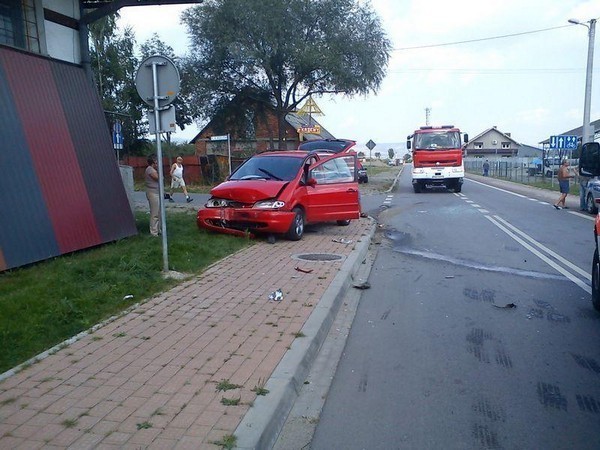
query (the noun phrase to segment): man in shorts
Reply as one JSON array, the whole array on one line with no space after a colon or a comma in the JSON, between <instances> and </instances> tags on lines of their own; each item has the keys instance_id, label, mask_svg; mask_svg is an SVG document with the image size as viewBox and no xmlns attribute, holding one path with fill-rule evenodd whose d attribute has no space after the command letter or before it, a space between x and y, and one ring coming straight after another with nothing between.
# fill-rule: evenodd
<instances>
[{"instance_id":1,"label":"man in shorts","mask_svg":"<svg viewBox=\"0 0 600 450\"><path fill-rule=\"evenodd\" d=\"M553 206L558 210L565 208L569 208L566 205L566 198L569 191L569 187L570 179L575 177L569 171L569 162L565 159L562 163L558 171L557 177L558 179L560 192L561 194L557 202Z\"/></svg>"},{"instance_id":2,"label":"man in shorts","mask_svg":"<svg viewBox=\"0 0 600 450\"><path fill-rule=\"evenodd\" d=\"M174 202L173 196L174 190L181 187L188 203L193 200L188 194L186 186L183 177L183 158L180 156L178 156L175 163L172 166L170 171L171 179L171 190L169 198L169 202Z\"/></svg>"}]
</instances>

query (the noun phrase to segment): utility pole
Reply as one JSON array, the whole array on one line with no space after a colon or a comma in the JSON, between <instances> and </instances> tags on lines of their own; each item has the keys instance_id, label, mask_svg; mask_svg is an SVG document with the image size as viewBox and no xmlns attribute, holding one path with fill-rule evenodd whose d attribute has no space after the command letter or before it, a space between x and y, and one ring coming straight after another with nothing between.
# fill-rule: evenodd
<instances>
[{"instance_id":1,"label":"utility pole","mask_svg":"<svg viewBox=\"0 0 600 450\"><path fill-rule=\"evenodd\" d=\"M594 141L595 133L591 126L590 121L591 98L592 86L593 58L594 49L595 31L596 19L592 19L588 22L590 26L575 19L569 19L568 22L571 23L584 26L588 29L588 38L589 36L587 63L586 78L584 102L584 112L582 132L582 144Z\"/></svg>"}]
</instances>

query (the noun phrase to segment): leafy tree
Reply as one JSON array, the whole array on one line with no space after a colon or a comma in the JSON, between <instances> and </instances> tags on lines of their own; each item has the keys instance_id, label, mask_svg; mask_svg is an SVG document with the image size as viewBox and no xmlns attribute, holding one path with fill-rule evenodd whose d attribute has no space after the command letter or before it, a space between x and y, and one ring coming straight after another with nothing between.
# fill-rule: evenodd
<instances>
[{"instance_id":1,"label":"leafy tree","mask_svg":"<svg viewBox=\"0 0 600 450\"><path fill-rule=\"evenodd\" d=\"M384 78L391 46L371 5L353 0L206 0L201 4L187 9L182 15L182 22L186 25L192 44L186 63L188 78L185 83L186 94L194 104L194 116L205 119L212 118L234 99L239 105L262 104L275 110L278 118L278 139L283 140L285 115L295 110L309 95L340 94L349 96L362 95L377 91Z\"/></svg>"},{"instance_id":2,"label":"leafy tree","mask_svg":"<svg viewBox=\"0 0 600 450\"><path fill-rule=\"evenodd\" d=\"M381 158L381 154L380 152L376 152L374 153L375 157L375 158L379 159Z\"/></svg>"},{"instance_id":3,"label":"leafy tree","mask_svg":"<svg viewBox=\"0 0 600 450\"><path fill-rule=\"evenodd\" d=\"M116 23L117 15L109 15L91 24L89 28L90 32L90 52L91 62L102 103L110 126L117 118L123 120L123 130L125 141L125 150L134 153L144 146L145 141L141 138L148 128L142 121L142 108L143 102L140 98L135 87L135 74L139 63L134 54L135 40L133 30L129 27L119 34Z\"/></svg>"},{"instance_id":4,"label":"leafy tree","mask_svg":"<svg viewBox=\"0 0 600 450\"><path fill-rule=\"evenodd\" d=\"M391 160L393 160L395 155L394 150L393 148L389 148L388 151L388 158Z\"/></svg>"}]
</instances>

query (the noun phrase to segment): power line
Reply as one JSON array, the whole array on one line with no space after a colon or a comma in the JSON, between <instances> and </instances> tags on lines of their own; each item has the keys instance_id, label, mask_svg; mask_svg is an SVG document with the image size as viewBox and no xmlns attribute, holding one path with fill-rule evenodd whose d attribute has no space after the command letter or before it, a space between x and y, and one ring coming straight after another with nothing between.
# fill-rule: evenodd
<instances>
[{"instance_id":1,"label":"power line","mask_svg":"<svg viewBox=\"0 0 600 450\"><path fill-rule=\"evenodd\" d=\"M545 74L578 74L586 72L584 68L530 68L508 69L484 69L462 68L439 68L410 68L388 71L388 73L412 73L438 71L445 72L463 74L474 74L493 75L497 74L506 75L532 74L536 75ZM599 69L594 71L594 73L598 73Z\"/></svg>"},{"instance_id":2,"label":"power line","mask_svg":"<svg viewBox=\"0 0 600 450\"><path fill-rule=\"evenodd\" d=\"M399 51L419 49L439 47L469 43L500 39L511 37L524 35L531 34L553 30L569 27L576 26L572 24L568 24L570 25L566 25L542 29L510 34L491 37L483 38L461 41L447 43L424 45L420 46L408 47L396 48L392 51Z\"/></svg>"}]
</instances>

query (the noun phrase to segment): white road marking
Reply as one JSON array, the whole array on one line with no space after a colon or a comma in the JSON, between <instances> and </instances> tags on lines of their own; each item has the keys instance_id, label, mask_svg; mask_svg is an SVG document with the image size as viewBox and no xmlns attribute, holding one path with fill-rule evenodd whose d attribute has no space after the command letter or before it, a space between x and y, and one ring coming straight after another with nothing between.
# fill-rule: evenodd
<instances>
[{"instance_id":1,"label":"white road marking","mask_svg":"<svg viewBox=\"0 0 600 450\"><path fill-rule=\"evenodd\" d=\"M534 239L504 219L497 215L491 216L487 210L483 209L472 201L467 199L466 195L460 195L465 201L478 209L491 222L520 244L554 269L588 293L591 294L591 287L572 273L567 270L563 266L578 274L585 280L591 282L591 275L586 271L577 266ZM550 205L550 203L538 200L503 189L472 180L468 180L481 185L490 188L522 198L537 202L544 205ZM567 211L568 213L593 221L595 218L577 211ZM556 260L555 261L546 256L542 251Z\"/></svg>"},{"instance_id":2,"label":"white road marking","mask_svg":"<svg viewBox=\"0 0 600 450\"><path fill-rule=\"evenodd\" d=\"M591 287L549 258L540 251L522 239L505 226L503 223L506 223L511 229L515 229L521 234L527 236L526 234L521 232L498 216L493 216L485 215L485 217L512 238L549 265L570 280L589 294L591 294ZM551 254L556 255L556 254L537 242L531 238L530 239L542 248L543 248ZM576 267L562 257L558 257L562 262L566 262L569 267ZM582 269L577 268L577 272ZM586 279L590 276L586 274Z\"/></svg>"}]
</instances>

